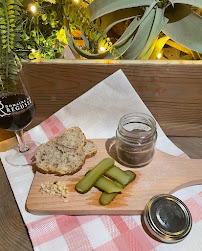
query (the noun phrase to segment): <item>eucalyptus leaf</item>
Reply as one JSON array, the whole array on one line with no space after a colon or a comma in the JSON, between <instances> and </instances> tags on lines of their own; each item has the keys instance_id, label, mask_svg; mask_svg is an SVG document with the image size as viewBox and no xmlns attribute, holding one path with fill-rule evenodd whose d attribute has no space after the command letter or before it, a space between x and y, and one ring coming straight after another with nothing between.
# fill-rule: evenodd
<instances>
[{"instance_id":1,"label":"eucalyptus leaf","mask_svg":"<svg viewBox=\"0 0 202 251\"><path fill-rule=\"evenodd\" d=\"M82 29L82 27L80 28L81 32L82 38L87 48L90 49L90 43L88 39L86 37Z\"/></svg>"},{"instance_id":2,"label":"eucalyptus leaf","mask_svg":"<svg viewBox=\"0 0 202 251\"><path fill-rule=\"evenodd\" d=\"M107 51L103 53L92 54L84 51L78 46L75 43L71 35L69 28L69 23L67 19L65 19L65 28L64 26L67 42L68 40L68 44L72 50L72 51L78 55L82 55L80 56L90 59L103 59L109 57L110 57L110 53Z\"/></svg>"},{"instance_id":3,"label":"eucalyptus leaf","mask_svg":"<svg viewBox=\"0 0 202 251\"><path fill-rule=\"evenodd\" d=\"M194 12L190 10L189 14L184 17L184 18L177 20L174 22L167 23L163 30L163 32L173 40L178 43L192 50L197 52L202 53L202 17L201 17ZM183 8L187 8L187 6L180 5L180 10L183 11Z\"/></svg>"},{"instance_id":4,"label":"eucalyptus leaf","mask_svg":"<svg viewBox=\"0 0 202 251\"><path fill-rule=\"evenodd\" d=\"M110 52L107 52L99 54L100 53L96 54L93 54L83 51L80 47L76 45L74 41L72 39L71 45L72 43L76 53L86 58L91 59L102 59ZM68 42L69 44L69 39Z\"/></svg>"},{"instance_id":5,"label":"eucalyptus leaf","mask_svg":"<svg viewBox=\"0 0 202 251\"><path fill-rule=\"evenodd\" d=\"M154 1L152 0L135 0L137 1L131 0L114 0L108 1L110 0L94 0L87 8L91 16L92 20L94 20L106 14L122 9L131 8L133 7L148 6Z\"/></svg>"}]
</instances>

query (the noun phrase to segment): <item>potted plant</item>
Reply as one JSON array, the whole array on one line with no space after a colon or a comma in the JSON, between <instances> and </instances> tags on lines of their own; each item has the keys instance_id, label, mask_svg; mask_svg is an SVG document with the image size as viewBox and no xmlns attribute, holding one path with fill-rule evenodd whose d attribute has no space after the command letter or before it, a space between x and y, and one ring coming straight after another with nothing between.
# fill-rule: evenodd
<instances>
[{"instance_id":1,"label":"potted plant","mask_svg":"<svg viewBox=\"0 0 202 251\"><path fill-rule=\"evenodd\" d=\"M197 0L138 0L134 1L126 0L125 1L119 0L110 1L104 0L95 0L85 8L81 3L83 1L72 1L78 4L73 4L71 0L67 0L64 7L66 16L66 31L68 43L73 51L86 58L121 59L155 59L162 49L165 44L174 45L179 44L178 49L184 50L185 54L192 54L194 59L199 59L202 52L202 31L198 30L202 28L202 18L199 14L202 7L202 2ZM116 40L113 45L107 36L114 27L124 22L127 23L126 27ZM82 37L85 44L81 47L76 44L71 31L72 26L81 31ZM105 47L105 52L100 51L99 48ZM187 50L183 48L188 48Z\"/></svg>"},{"instance_id":2,"label":"potted plant","mask_svg":"<svg viewBox=\"0 0 202 251\"><path fill-rule=\"evenodd\" d=\"M4 49L10 50L22 58L31 60L36 59L55 59L61 57L63 50L67 44L78 58L99 59L119 59L123 60L144 59L154 59L159 58L159 53L163 54L161 59L201 59L202 47L202 32L200 32L202 25L202 19L201 14L202 2L198 0L139 0L129 1L115 0L111 2L106 0L38 0L34 2L30 0L18 0L14 1L2 0L0 6L1 10L0 15L2 28L1 31L1 42L13 38L15 32L18 34L13 41L15 45L8 43ZM173 57L161 52L166 48L167 54L170 47L174 53ZM10 18L5 17L9 11L13 12ZM9 32L8 27L13 31Z\"/></svg>"}]
</instances>

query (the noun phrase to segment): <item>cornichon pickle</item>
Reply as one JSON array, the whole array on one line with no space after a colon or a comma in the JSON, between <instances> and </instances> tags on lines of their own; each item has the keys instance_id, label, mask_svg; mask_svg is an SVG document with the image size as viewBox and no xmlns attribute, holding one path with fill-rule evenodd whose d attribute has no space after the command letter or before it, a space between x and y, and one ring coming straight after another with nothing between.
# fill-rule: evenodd
<instances>
[{"instance_id":1,"label":"cornichon pickle","mask_svg":"<svg viewBox=\"0 0 202 251\"><path fill-rule=\"evenodd\" d=\"M115 192L113 193L109 193L103 192L100 197L99 200L100 205L106 205L110 204L110 201L111 203L114 199L114 198L119 194Z\"/></svg>"},{"instance_id":2,"label":"cornichon pickle","mask_svg":"<svg viewBox=\"0 0 202 251\"><path fill-rule=\"evenodd\" d=\"M94 187L96 187L98 189L107 193L114 193L114 192L118 193L122 191L123 189L123 187L118 185L114 182L113 181L108 179L103 176L99 178L94 185Z\"/></svg>"},{"instance_id":3,"label":"cornichon pickle","mask_svg":"<svg viewBox=\"0 0 202 251\"><path fill-rule=\"evenodd\" d=\"M111 167L114 165L114 160L110 158L105 158L94 167L91 171L87 173L85 177L76 184L75 189L80 193L85 193L89 191L94 185L97 180Z\"/></svg>"},{"instance_id":4,"label":"cornichon pickle","mask_svg":"<svg viewBox=\"0 0 202 251\"><path fill-rule=\"evenodd\" d=\"M115 180L122 184L124 186L128 184L130 179L130 176L124 171L118 167L116 166L111 167L109 170L106 171L104 175L113 180Z\"/></svg>"},{"instance_id":5,"label":"cornichon pickle","mask_svg":"<svg viewBox=\"0 0 202 251\"><path fill-rule=\"evenodd\" d=\"M136 176L136 175L133 171L129 170L128 170L126 171L125 171L130 177L129 183L127 185L133 181L135 180Z\"/></svg>"},{"instance_id":6,"label":"cornichon pickle","mask_svg":"<svg viewBox=\"0 0 202 251\"><path fill-rule=\"evenodd\" d=\"M107 205L111 202L112 202L114 198L119 194L115 192L113 193L109 193L103 192L99 199L99 203L102 205ZM133 181L136 177L136 174L133 172L129 170L126 170L128 171L124 171L130 176L130 179L128 183L128 184L127 184L124 186L122 187L124 187ZM116 181L117 185L122 185L120 184L117 182Z\"/></svg>"}]
</instances>

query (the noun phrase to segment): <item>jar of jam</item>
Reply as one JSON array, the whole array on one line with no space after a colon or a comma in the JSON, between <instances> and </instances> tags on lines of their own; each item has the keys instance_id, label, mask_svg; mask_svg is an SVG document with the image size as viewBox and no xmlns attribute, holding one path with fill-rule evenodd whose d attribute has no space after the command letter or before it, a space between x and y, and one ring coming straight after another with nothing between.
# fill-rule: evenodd
<instances>
[{"instance_id":1,"label":"jar of jam","mask_svg":"<svg viewBox=\"0 0 202 251\"><path fill-rule=\"evenodd\" d=\"M141 167L147 165L151 161L155 151L155 145L157 137L156 124L155 120L150 116L146 114L142 113L130 113L125 115L120 119L118 127L116 133L116 141L115 145L116 149L117 157L121 164L130 167Z\"/></svg>"}]
</instances>

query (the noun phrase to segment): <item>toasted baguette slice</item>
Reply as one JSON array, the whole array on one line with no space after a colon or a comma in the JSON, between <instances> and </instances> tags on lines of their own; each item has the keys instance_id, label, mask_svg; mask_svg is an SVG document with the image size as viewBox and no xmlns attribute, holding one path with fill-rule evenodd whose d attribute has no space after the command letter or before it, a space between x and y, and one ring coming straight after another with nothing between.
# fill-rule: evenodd
<instances>
[{"instance_id":1,"label":"toasted baguette slice","mask_svg":"<svg viewBox=\"0 0 202 251\"><path fill-rule=\"evenodd\" d=\"M86 145L84 146L83 151L87 159L88 158L94 156L97 152L97 148L96 144L92 141L87 139L86 141Z\"/></svg>"},{"instance_id":2,"label":"toasted baguette slice","mask_svg":"<svg viewBox=\"0 0 202 251\"><path fill-rule=\"evenodd\" d=\"M74 149L72 149L62 146L56 144L52 141L47 142L49 143L43 144L42 144L37 148L37 152L35 156L36 160L36 167L39 172L46 173L50 173L61 176L66 174L69 175L73 174L81 169L85 161L85 155L82 151Z\"/></svg>"},{"instance_id":3,"label":"toasted baguette slice","mask_svg":"<svg viewBox=\"0 0 202 251\"><path fill-rule=\"evenodd\" d=\"M73 149L76 149L81 150L84 146L86 143L86 138L84 134L80 128L78 127L72 127L67 130L67 131L60 135L56 137L53 141L54 142L57 144Z\"/></svg>"}]
</instances>

